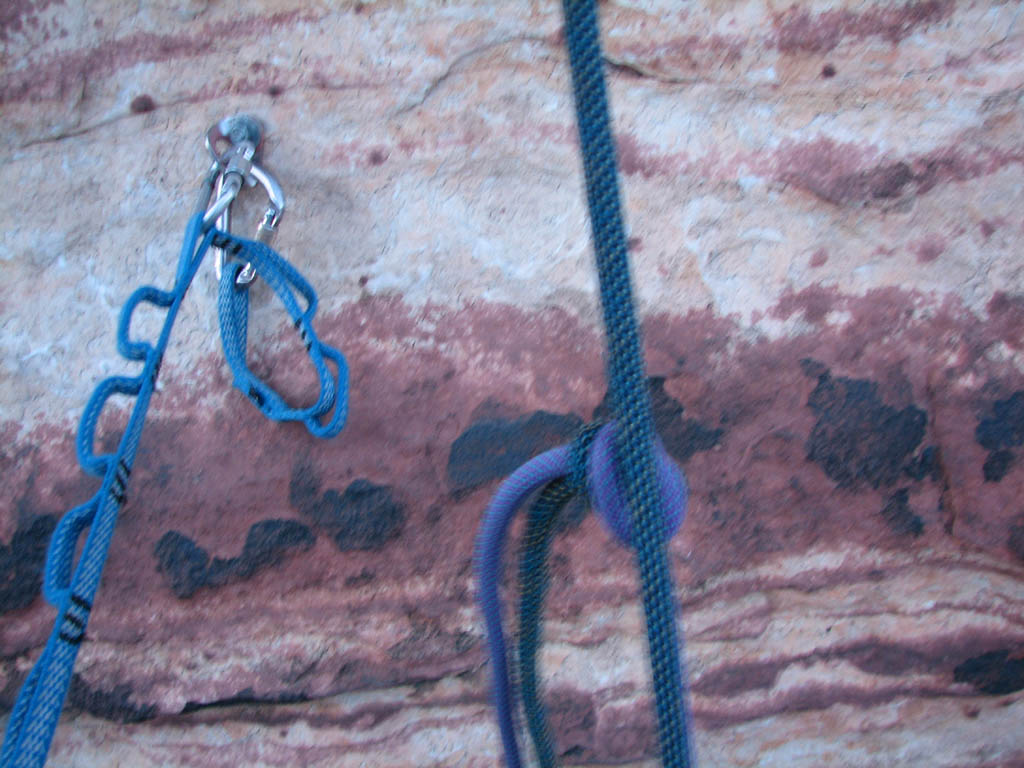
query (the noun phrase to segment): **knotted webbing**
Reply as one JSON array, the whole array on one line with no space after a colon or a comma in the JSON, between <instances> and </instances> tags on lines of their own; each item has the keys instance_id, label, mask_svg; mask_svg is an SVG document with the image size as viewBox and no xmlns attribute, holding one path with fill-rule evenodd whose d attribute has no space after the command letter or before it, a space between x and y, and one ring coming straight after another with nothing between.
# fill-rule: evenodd
<instances>
[{"instance_id":1,"label":"knotted webbing","mask_svg":"<svg viewBox=\"0 0 1024 768\"><path fill-rule=\"evenodd\" d=\"M284 304L309 352L320 379L320 392L314 407L296 410L250 371L245 360L248 291L235 285L238 268L223 271L218 301L223 346L237 386L253 400L267 417L279 421L301 421L314 436L333 437L343 428L347 410L347 367L341 353L318 340L311 325L317 297L308 283L284 259L262 244L214 231L202 234L202 214L193 216L186 230L175 281L171 292L143 285L130 296L121 312L117 335L118 350L126 359L143 362L142 371L135 377L118 376L102 380L87 403L77 435L76 448L82 469L104 479L94 498L65 514L52 535L45 566L43 593L59 613L44 650L21 688L9 721L0 755L0 768L38 768L44 764L68 689L77 654L83 640L118 516L126 498L128 484L161 363L181 304L210 245L226 248L234 256L253 263ZM114 454L94 454L96 426L107 400L115 394L137 397L126 428ZM130 330L133 311L144 302L166 310L164 323L156 344L132 340ZM89 531L76 566L73 559L79 539L85 529ZM336 378L332 376L324 360L332 361L338 369ZM295 293L306 299L304 310Z\"/></svg>"}]
</instances>

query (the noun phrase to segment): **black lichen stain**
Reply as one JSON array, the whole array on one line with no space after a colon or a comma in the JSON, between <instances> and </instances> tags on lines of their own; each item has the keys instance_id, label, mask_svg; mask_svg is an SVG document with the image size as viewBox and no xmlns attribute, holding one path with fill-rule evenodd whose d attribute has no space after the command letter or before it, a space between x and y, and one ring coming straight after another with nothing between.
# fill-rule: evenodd
<instances>
[{"instance_id":1,"label":"black lichen stain","mask_svg":"<svg viewBox=\"0 0 1024 768\"><path fill-rule=\"evenodd\" d=\"M315 536L308 527L294 520L271 519L254 524L249 531L241 554L233 559L215 558L211 562L209 553L184 534L172 530L165 533L154 546L154 554L158 562L158 569L164 576L175 595L180 598L189 598L201 587L215 588L250 578L260 571L278 565L292 552L309 550L315 542Z\"/></svg>"},{"instance_id":2,"label":"black lichen stain","mask_svg":"<svg viewBox=\"0 0 1024 768\"><path fill-rule=\"evenodd\" d=\"M187 701L181 710L182 714L188 714L209 709L231 707L244 705L277 704L291 704L309 701L309 697L303 693L299 692L282 691L267 695L257 695L253 687L246 687L232 696L205 702Z\"/></svg>"},{"instance_id":3,"label":"black lichen stain","mask_svg":"<svg viewBox=\"0 0 1024 768\"><path fill-rule=\"evenodd\" d=\"M68 694L68 701L71 706L103 719L119 723L136 723L151 719L156 715L156 706L152 704L140 706L131 701L132 688L126 683L117 684L110 690L103 690L89 686L78 674L73 674Z\"/></svg>"},{"instance_id":4,"label":"black lichen stain","mask_svg":"<svg viewBox=\"0 0 1024 768\"><path fill-rule=\"evenodd\" d=\"M1005 449L1000 449L990 453L983 465L983 475L986 482L997 482L1003 479L1013 464L1015 456L1012 451Z\"/></svg>"},{"instance_id":5,"label":"black lichen stain","mask_svg":"<svg viewBox=\"0 0 1024 768\"><path fill-rule=\"evenodd\" d=\"M289 488L289 502L302 513L312 519L316 526L328 533L341 551L379 549L400 535L406 521L406 509L395 497L392 487L375 484L365 478L356 479L342 493L330 488L321 495L321 480L307 458L301 458L293 468Z\"/></svg>"},{"instance_id":6,"label":"black lichen stain","mask_svg":"<svg viewBox=\"0 0 1024 768\"><path fill-rule=\"evenodd\" d=\"M892 494L881 511L881 515L892 531L897 534L906 535L920 536L924 529L924 524L921 518L913 512L909 504L909 490L905 488L899 490Z\"/></svg>"},{"instance_id":7,"label":"black lichen stain","mask_svg":"<svg viewBox=\"0 0 1024 768\"><path fill-rule=\"evenodd\" d=\"M342 494L333 489L327 490L319 500L305 505L302 510L312 518L318 526L328 531L338 548L343 551L379 549L400 535L405 523L406 513L402 504L395 500L391 487L377 485L364 478L353 481Z\"/></svg>"},{"instance_id":8,"label":"black lichen stain","mask_svg":"<svg viewBox=\"0 0 1024 768\"><path fill-rule=\"evenodd\" d=\"M17 527L8 545L0 544L0 614L22 609L30 605L40 593L42 582L42 573L49 541L57 522L56 517L51 515L35 515L27 514Z\"/></svg>"},{"instance_id":9,"label":"black lichen stain","mask_svg":"<svg viewBox=\"0 0 1024 768\"><path fill-rule=\"evenodd\" d=\"M876 489L894 485L907 466L908 461L925 435L926 413L912 404L899 410L881 402L876 382L842 377L833 378L827 371L818 375L818 384L808 398L808 405L819 417L806 443L807 457L820 465L825 472L840 488L855 489L865 483Z\"/></svg>"},{"instance_id":10,"label":"black lichen stain","mask_svg":"<svg viewBox=\"0 0 1024 768\"><path fill-rule=\"evenodd\" d=\"M983 474L986 482L998 482L1005 476L1015 462L1016 454L1010 449L1024 445L1024 391L1016 391L1008 399L994 401L989 415L980 420L975 432L976 441L990 453L983 466Z\"/></svg>"},{"instance_id":11,"label":"black lichen stain","mask_svg":"<svg viewBox=\"0 0 1024 768\"><path fill-rule=\"evenodd\" d=\"M967 659L954 669L954 680L971 684L977 690L988 695L1002 695L1024 689L1024 658L1011 658L1011 651L1007 649L1000 649Z\"/></svg>"},{"instance_id":12,"label":"black lichen stain","mask_svg":"<svg viewBox=\"0 0 1024 768\"><path fill-rule=\"evenodd\" d=\"M457 497L463 496L474 489L492 480L505 477L534 456L557 445L570 442L582 425L582 419L572 414L557 414L544 411L537 411L517 419L489 418L478 421L470 426L452 443L447 466L447 473L451 491Z\"/></svg>"},{"instance_id":13,"label":"black lichen stain","mask_svg":"<svg viewBox=\"0 0 1024 768\"><path fill-rule=\"evenodd\" d=\"M184 534L172 530L166 532L158 541L154 548L154 555L158 562L158 569L165 577L175 595L180 598L188 598L206 584L209 554Z\"/></svg>"},{"instance_id":14,"label":"black lichen stain","mask_svg":"<svg viewBox=\"0 0 1024 768\"><path fill-rule=\"evenodd\" d=\"M714 448L718 443L724 432L722 428L706 426L697 420L684 417L684 406L665 392L666 379L662 377L651 377L648 381L652 412L656 432L660 437L666 450L677 462L684 463L696 453ZM595 409L593 417L595 421L605 421L613 417L610 399L610 392L606 394L600 405Z\"/></svg>"}]
</instances>

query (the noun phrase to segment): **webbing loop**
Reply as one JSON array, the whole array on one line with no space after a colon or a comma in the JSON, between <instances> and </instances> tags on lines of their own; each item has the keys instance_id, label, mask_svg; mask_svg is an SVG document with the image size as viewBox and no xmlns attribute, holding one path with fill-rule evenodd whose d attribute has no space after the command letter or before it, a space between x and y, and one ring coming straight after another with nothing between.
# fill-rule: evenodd
<instances>
[{"instance_id":1,"label":"webbing loop","mask_svg":"<svg viewBox=\"0 0 1024 768\"><path fill-rule=\"evenodd\" d=\"M208 250L215 245L239 260L222 274L218 295L218 311L223 349L236 386L271 420L301 422L314 437L332 438L343 428L347 414L347 361L339 351L319 340L312 325L318 299L312 287L296 269L264 243L241 239L204 225L203 193L199 211L190 218L184 237L174 287L168 292L149 285L138 288L126 301L117 328L117 349L125 358L145 363L137 376L115 376L100 382L88 401L77 433L76 448L82 469L103 479L100 489L90 500L64 514L50 540L45 566L43 594L59 613L45 647L23 685L11 714L0 755L0 768L38 768L44 764L70 683L77 652L85 639L89 616L109 549L119 511L126 501L130 478L144 424L170 334L184 298ZM296 408L250 370L247 364L248 288L236 280L245 263L253 265L282 302L317 372L320 388L314 405ZM114 453L95 454L97 424L107 401L116 394L136 398L126 428ZM131 322L135 309L145 302L165 311L164 323L156 344L131 338ZM202 191L208 199L214 178L208 174ZM84 532L89 531L76 564L74 555Z\"/></svg>"}]
</instances>

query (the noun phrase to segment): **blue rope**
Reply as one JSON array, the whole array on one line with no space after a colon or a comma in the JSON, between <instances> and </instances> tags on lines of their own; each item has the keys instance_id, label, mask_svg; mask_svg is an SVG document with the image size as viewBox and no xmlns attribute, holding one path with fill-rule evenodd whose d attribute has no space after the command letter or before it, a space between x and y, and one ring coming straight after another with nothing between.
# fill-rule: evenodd
<instances>
[{"instance_id":1,"label":"blue rope","mask_svg":"<svg viewBox=\"0 0 1024 768\"><path fill-rule=\"evenodd\" d=\"M253 400L268 418L279 421L300 421L316 437L334 437L343 427L347 411L347 368L342 354L317 339L311 324L317 297L307 282L284 260L265 245L213 231L202 234L202 214L192 217L185 232L174 288L166 292L149 285L138 288L129 298L122 311L117 330L117 349L126 359L143 362L142 371L136 377L115 376L100 383L86 405L75 444L82 469L104 479L94 498L64 514L51 539L44 574L44 596L58 611L56 621L43 652L22 687L9 720L0 757L0 768L38 768L44 765L69 686L77 653L82 643L120 509L125 504L127 488L157 376L180 306L210 245L223 247L240 260L251 262L277 294L296 325L320 379L320 393L315 405L305 409L294 408L249 370L245 358L248 294L234 285L238 268L224 270L220 285L218 306L225 355L233 372L235 384ZM117 451L97 456L93 451L98 420L108 399L117 393L137 398ZM131 339L130 326L135 308L145 302L166 310L164 324L156 344ZM88 534L76 566L73 561L79 537L88 528ZM337 378L332 377L326 363L329 359L338 369ZM296 293L306 300L306 309L301 308Z\"/></svg>"},{"instance_id":2,"label":"blue rope","mask_svg":"<svg viewBox=\"0 0 1024 768\"><path fill-rule=\"evenodd\" d=\"M594 0L563 0L566 39L569 55L606 336L609 389L616 422L597 433L588 451L562 447L536 458L512 475L499 489L487 511L477 540L475 565L491 658L494 702L508 767L521 768L514 718L514 692L509 677L498 594L503 546L512 517L528 496L551 482L532 512L521 571L523 585L521 665L527 721L542 766L554 765L555 757L536 683L535 659L540 637L540 619L547 577L545 560L551 525L567 494L579 487L584 473L592 504L618 539L635 550L647 627L662 764L670 768L688 768L691 764L683 672L666 542L681 523L688 497L685 479L656 441L638 326L634 307L596 11ZM584 471L582 453L588 454Z\"/></svg>"},{"instance_id":3,"label":"blue rope","mask_svg":"<svg viewBox=\"0 0 1024 768\"><path fill-rule=\"evenodd\" d=\"M646 618L662 763L669 768L682 768L691 764L680 649L675 617L675 603L663 527L664 516L658 486L654 449L654 431L640 335L633 302L626 237L619 195L617 162L611 127L595 0L563 0L566 42L569 55L593 239L598 271L607 347L609 388L619 427L616 437L617 468L632 515L636 560L640 576L642 602Z\"/></svg>"}]
</instances>

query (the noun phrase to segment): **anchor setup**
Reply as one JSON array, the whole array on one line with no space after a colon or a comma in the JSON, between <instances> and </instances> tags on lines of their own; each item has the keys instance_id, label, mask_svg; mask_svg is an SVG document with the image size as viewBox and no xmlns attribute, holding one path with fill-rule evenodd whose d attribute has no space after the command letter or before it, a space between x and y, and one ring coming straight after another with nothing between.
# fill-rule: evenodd
<instances>
[{"instance_id":1,"label":"anchor setup","mask_svg":"<svg viewBox=\"0 0 1024 768\"><path fill-rule=\"evenodd\" d=\"M130 295L118 323L117 344L122 357L144 364L139 376L115 376L100 383L86 406L77 437L78 460L85 471L103 478L101 488L91 500L64 515L54 533L46 560L43 592L58 616L43 653L25 681L10 719L0 755L0 768L38 768L44 764L85 632L119 512L124 503L143 426L174 320L207 251L214 249L221 341L234 384L269 420L301 422L314 437L331 438L342 430L347 416L347 364L341 352L319 340L312 325L318 297L300 273L270 247L286 205L281 187L260 161L264 127L254 118L238 114L212 125L204 138L212 163L201 185L197 207L186 228L174 285L169 292L145 285ZM493 695L507 766L521 768L515 708L520 699L537 760L545 768L558 765L540 696L536 661L548 575L546 561L556 515L574 495L585 494L615 537L635 552L648 637L661 758L668 768L687 768L692 765L686 695L667 542L683 521L687 498L687 482L655 436L638 322L635 311L595 0L562 0L606 340L608 377L614 421L586 426L574 443L534 457L502 484L485 513L476 544L474 564L491 657ZM313 406L295 407L249 369L247 361L249 290L257 276L273 290L290 316L318 376L319 394ZM539 491L529 511L520 574L519 691L512 685L498 590L506 536L517 510ZM124 433L114 453L94 454L96 426L107 399L117 393L137 398ZM231 234L231 206L246 186L264 189L269 202L252 241ZM156 343L132 339L132 312L144 302L165 310L165 322ZM76 563L75 553L84 532L87 536Z\"/></svg>"},{"instance_id":2,"label":"anchor setup","mask_svg":"<svg viewBox=\"0 0 1024 768\"><path fill-rule=\"evenodd\" d=\"M119 513L127 498L129 482L149 406L172 328L183 300L210 247L220 251L218 310L222 346L236 385L271 421L300 421L314 436L328 438L339 434L347 416L347 365L341 353L318 339L312 324L318 297L300 273L268 246L284 208L284 195L274 178L257 162L263 127L255 119L241 115L220 121L206 135L213 162L201 185L198 204L186 227L174 284L170 291L143 285L129 297L120 315L117 331L117 350L126 359L144 364L138 376L117 376L102 380L86 405L77 435L76 448L82 470L102 478L100 490L88 501L63 515L50 541L44 572L43 596L57 609L57 618L46 645L22 687L9 720L0 756L0 768L37 768L44 764L70 683L77 653L83 641ZM256 273L271 287L288 312L319 377L319 394L313 406L294 407L250 370L246 362L249 286ZM253 241L234 236L229 230L231 205L243 188L258 183L267 191L270 204ZM117 394L136 398L127 425L114 453L95 454L97 423L108 399ZM165 311L164 323L156 343L133 339L131 325L134 310L144 302ZM76 563L75 554L82 534L88 532Z\"/></svg>"}]
</instances>

